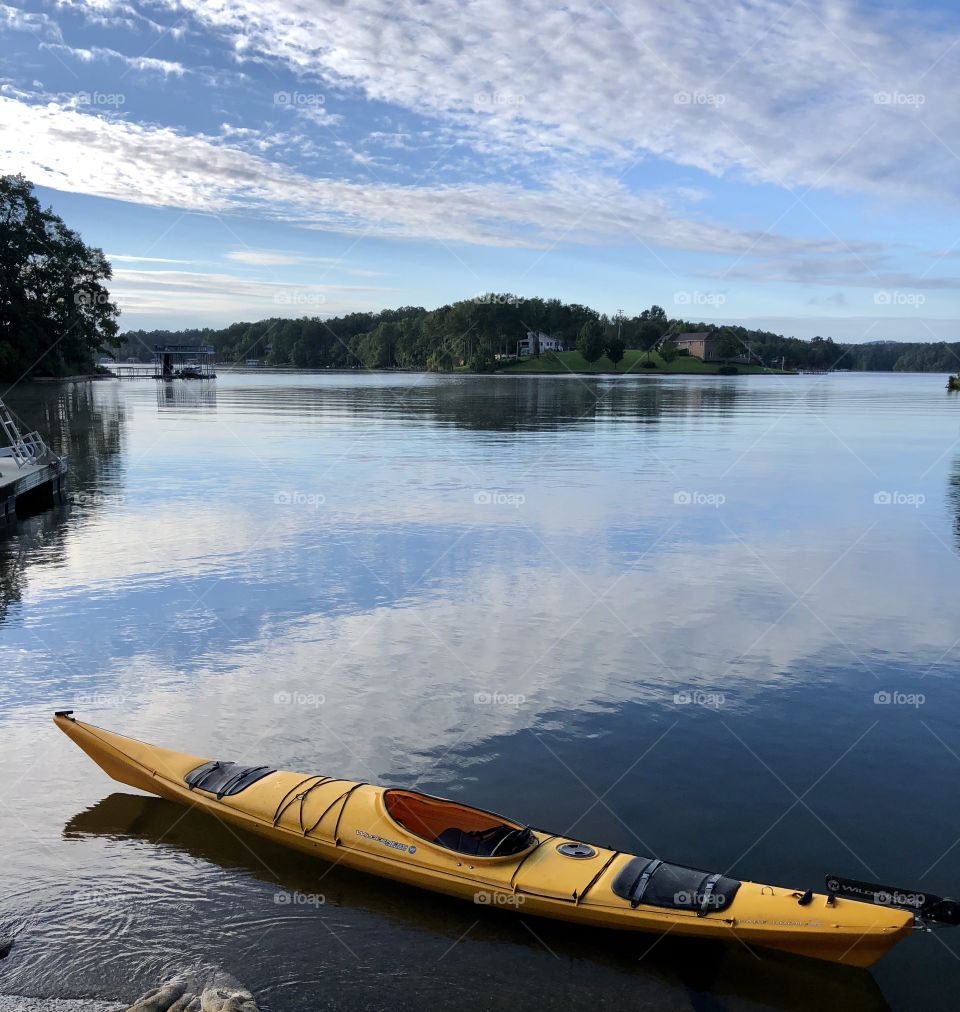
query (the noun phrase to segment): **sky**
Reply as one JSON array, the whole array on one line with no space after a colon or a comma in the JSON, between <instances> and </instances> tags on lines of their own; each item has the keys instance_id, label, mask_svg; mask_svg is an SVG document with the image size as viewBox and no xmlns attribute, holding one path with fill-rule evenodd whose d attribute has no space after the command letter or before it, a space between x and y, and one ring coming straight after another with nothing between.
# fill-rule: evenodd
<instances>
[{"instance_id":1,"label":"sky","mask_svg":"<svg viewBox=\"0 0 960 1012\"><path fill-rule=\"evenodd\" d=\"M205 326L280 316L322 316L405 305L435 306L492 291L551 297L631 315L656 302L681 319L734 322L803 337L832 335L837 340L960 340L960 3L881 0L483 0L153 0L61 0L0 5L0 165L35 182L40 198L111 259L122 329Z\"/></svg>"}]
</instances>

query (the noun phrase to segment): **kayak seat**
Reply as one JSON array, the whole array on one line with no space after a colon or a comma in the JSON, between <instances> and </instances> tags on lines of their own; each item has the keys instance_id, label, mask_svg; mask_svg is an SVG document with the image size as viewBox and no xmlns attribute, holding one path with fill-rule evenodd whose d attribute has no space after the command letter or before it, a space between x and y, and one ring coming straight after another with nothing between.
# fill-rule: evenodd
<instances>
[{"instance_id":1,"label":"kayak seat","mask_svg":"<svg viewBox=\"0 0 960 1012\"><path fill-rule=\"evenodd\" d=\"M229 762L212 761L203 764L188 773L184 779L191 790L199 789L216 794L217 798L236 795L248 787L276 770L267 766L252 766Z\"/></svg>"},{"instance_id":2,"label":"kayak seat","mask_svg":"<svg viewBox=\"0 0 960 1012\"><path fill-rule=\"evenodd\" d=\"M466 832L456 827L450 827L437 836L433 842L450 850L467 855L484 857L497 856L508 856L526 850L530 845L530 830L514 828L508 825L500 825L484 831Z\"/></svg>"},{"instance_id":3,"label":"kayak seat","mask_svg":"<svg viewBox=\"0 0 960 1012\"><path fill-rule=\"evenodd\" d=\"M708 913L721 911L730 906L741 884L739 880L725 876L645 857L635 857L625 864L612 883L611 889L617 896L629 900L634 907L641 904L670 909L691 910L702 916Z\"/></svg>"},{"instance_id":4,"label":"kayak seat","mask_svg":"<svg viewBox=\"0 0 960 1012\"><path fill-rule=\"evenodd\" d=\"M480 857L504 857L526 851L536 844L537 838L529 829L492 813L450 801L411 791L388 789L382 794L386 810L391 819L406 831L436 845L461 854Z\"/></svg>"}]
</instances>

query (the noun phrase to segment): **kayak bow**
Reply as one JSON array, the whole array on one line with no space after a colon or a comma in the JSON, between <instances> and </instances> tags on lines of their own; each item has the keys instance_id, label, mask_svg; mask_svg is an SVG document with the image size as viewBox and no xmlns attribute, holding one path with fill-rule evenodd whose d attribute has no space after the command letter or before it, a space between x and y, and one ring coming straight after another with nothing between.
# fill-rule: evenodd
<instances>
[{"instance_id":1,"label":"kayak bow","mask_svg":"<svg viewBox=\"0 0 960 1012\"><path fill-rule=\"evenodd\" d=\"M227 823L321 858L408 884L481 903L597 927L741 942L854 966L869 967L913 928L914 915L909 911L848 898L753 883L645 857L628 854L533 829L485 811L412 791L384 788L360 782L214 760L160 748L73 719L71 711L57 711L54 722L113 779L155 795L204 810Z\"/></svg>"}]
</instances>

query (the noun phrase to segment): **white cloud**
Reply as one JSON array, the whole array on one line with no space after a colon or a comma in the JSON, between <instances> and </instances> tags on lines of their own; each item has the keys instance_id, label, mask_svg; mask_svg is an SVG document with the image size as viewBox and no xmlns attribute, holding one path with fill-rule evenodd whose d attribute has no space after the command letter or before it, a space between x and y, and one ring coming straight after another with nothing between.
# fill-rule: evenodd
<instances>
[{"instance_id":1,"label":"white cloud","mask_svg":"<svg viewBox=\"0 0 960 1012\"><path fill-rule=\"evenodd\" d=\"M503 152L604 152L622 165L649 154L718 174L736 169L750 179L779 185L956 195L956 156L949 148L960 129L960 49L936 21L911 8L884 10L852 0L729 0L720 6L713 0L617 0L596 4L583 0L560 6L549 0L493 0L484 4L434 0L406 6L389 0L358 0L346 11L337 0L182 0L182 5L209 27L230 37L240 57L269 55L307 76L323 75L331 85L361 90L367 97L456 122Z\"/></svg>"},{"instance_id":2,"label":"white cloud","mask_svg":"<svg viewBox=\"0 0 960 1012\"><path fill-rule=\"evenodd\" d=\"M634 242L744 256L867 254L883 250L880 244L792 238L765 232L742 231L707 221L684 219L662 194L634 194L619 180L597 175L555 173L542 188L532 189L505 183L417 186L378 183L364 184L311 176L204 136L185 135L166 127L148 126L76 111L57 104L34 105L0 95L0 152L7 163L38 183L61 190L210 214L249 210L297 224L349 233L545 249L559 243Z\"/></svg>"},{"instance_id":3,"label":"white cloud","mask_svg":"<svg viewBox=\"0 0 960 1012\"><path fill-rule=\"evenodd\" d=\"M934 291L950 291L960 289L960 277L934 274L929 270L921 273L889 269L884 256L865 253L863 256L851 255L825 259L802 257L769 259L713 275L723 280L744 280L836 285L873 289L912 289ZM932 262L936 266L938 258Z\"/></svg>"},{"instance_id":4,"label":"white cloud","mask_svg":"<svg viewBox=\"0 0 960 1012\"><path fill-rule=\"evenodd\" d=\"M330 316L363 305L367 298L391 290L372 286L278 282L255 280L227 274L169 270L116 269L111 286L111 296L116 299L125 318L133 316L181 315L185 317L205 317L213 319L252 317L259 319L271 317ZM375 300L378 305L383 301L382 295Z\"/></svg>"},{"instance_id":5,"label":"white cloud","mask_svg":"<svg viewBox=\"0 0 960 1012\"><path fill-rule=\"evenodd\" d=\"M41 43L41 47L67 55L86 63L91 63L99 60L120 62L132 69L145 72L158 72L166 76L183 76L187 69L180 63L146 56L131 57L112 49L103 47L79 48L57 43Z\"/></svg>"},{"instance_id":6,"label":"white cloud","mask_svg":"<svg viewBox=\"0 0 960 1012\"><path fill-rule=\"evenodd\" d=\"M59 26L47 15L41 12L30 12L4 4L0 4L0 28L9 31L20 31L29 32L41 38L61 42L62 38Z\"/></svg>"},{"instance_id":7,"label":"white cloud","mask_svg":"<svg viewBox=\"0 0 960 1012\"><path fill-rule=\"evenodd\" d=\"M298 264L303 262L303 258L298 255L274 251L248 249L231 251L224 254L225 258L237 262L249 265L262 266L278 266Z\"/></svg>"},{"instance_id":8,"label":"white cloud","mask_svg":"<svg viewBox=\"0 0 960 1012\"><path fill-rule=\"evenodd\" d=\"M178 39L187 33L185 26L175 16L168 26L152 20L130 3L120 0L57 0L57 7L66 8L81 14L89 23L103 27L118 27L129 28L142 26L171 38Z\"/></svg>"},{"instance_id":9,"label":"white cloud","mask_svg":"<svg viewBox=\"0 0 960 1012\"><path fill-rule=\"evenodd\" d=\"M224 255L225 259L251 266L269 267L295 265L307 265L323 267L341 274L364 277L377 277L384 276L384 272L352 266L341 258L309 256L281 251L247 249L227 251Z\"/></svg>"},{"instance_id":10,"label":"white cloud","mask_svg":"<svg viewBox=\"0 0 960 1012\"><path fill-rule=\"evenodd\" d=\"M275 104L282 105L289 110L293 111L299 116L317 126L326 127L332 127L341 124L345 118L341 115L332 113L322 104L316 105L293 105L282 101L282 96L296 96L298 92L277 92L274 98Z\"/></svg>"},{"instance_id":11,"label":"white cloud","mask_svg":"<svg viewBox=\"0 0 960 1012\"><path fill-rule=\"evenodd\" d=\"M107 253L106 256L111 263L117 261L127 263L149 263L173 265L188 265L194 263L195 261L179 259L164 258Z\"/></svg>"}]
</instances>

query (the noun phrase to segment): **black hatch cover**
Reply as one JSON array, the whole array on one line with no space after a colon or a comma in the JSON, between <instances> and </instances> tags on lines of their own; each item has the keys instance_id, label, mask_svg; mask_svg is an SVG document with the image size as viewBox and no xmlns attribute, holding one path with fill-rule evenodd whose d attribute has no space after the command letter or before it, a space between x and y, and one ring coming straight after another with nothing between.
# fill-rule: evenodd
<instances>
[{"instance_id":1,"label":"black hatch cover","mask_svg":"<svg viewBox=\"0 0 960 1012\"><path fill-rule=\"evenodd\" d=\"M184 779L191 790L196 788L216 794L217 798L236 795L264 777L277 771L269 766L256 766L244 765L233 762L212 761L203 764L188 773Z\"/></svg>"}]
</instances>

